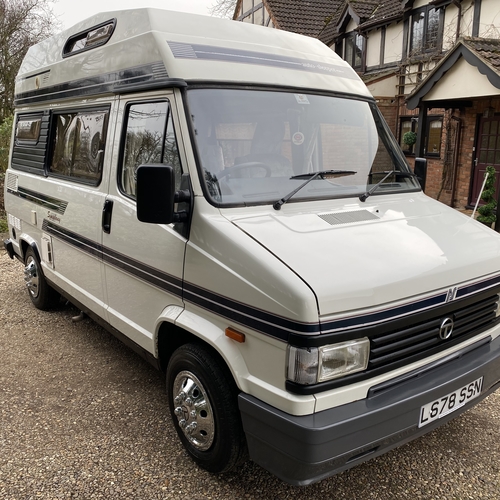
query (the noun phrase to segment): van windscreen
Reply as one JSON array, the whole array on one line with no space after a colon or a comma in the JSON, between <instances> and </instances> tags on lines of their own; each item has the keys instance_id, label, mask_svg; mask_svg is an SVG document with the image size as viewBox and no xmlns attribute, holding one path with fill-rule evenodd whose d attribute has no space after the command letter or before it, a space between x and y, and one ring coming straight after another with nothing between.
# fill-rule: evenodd
<instances>
[{"instance_id":1,"label":"van windscreen","mask_svg":"<svg viewBox=\"0 0 500 500\"><path fill-rule=\"evenodd\" d=\"M411 175L403 155L374 104L365 100L337 96L262 90L208 88L190 90L188 94L189 104L201 167L202 181L212 202L220 206L243 206L274 203L296 189L307 176L326 171L348 171L350 175L319 175L292 196L289 202L361 196L383 179L373 195L420 190L419 185Z\"/></svg>"}]
</instances>

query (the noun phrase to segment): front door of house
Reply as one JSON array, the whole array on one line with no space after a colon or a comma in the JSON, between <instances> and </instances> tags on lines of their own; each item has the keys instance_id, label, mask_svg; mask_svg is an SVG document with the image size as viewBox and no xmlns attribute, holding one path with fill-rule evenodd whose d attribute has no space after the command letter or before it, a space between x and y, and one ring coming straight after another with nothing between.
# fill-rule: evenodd
<instances>
[{"instance_id":1,"label":"front door of house","mask_svg":"<svg viewBox=\"0 0 500 500\"><path fill-rule=\"evenodd\" d=\"M494 166L497 172L496 181L496 190L497 194L500 181L500 116L495 116L488 118L480 118L478 141L476 148L476 156L474 163L472 178L472 189L469 204L473 206L476 204L478 198L483 184L485 172L487 166Z\"/></svg>"}]
</instances>

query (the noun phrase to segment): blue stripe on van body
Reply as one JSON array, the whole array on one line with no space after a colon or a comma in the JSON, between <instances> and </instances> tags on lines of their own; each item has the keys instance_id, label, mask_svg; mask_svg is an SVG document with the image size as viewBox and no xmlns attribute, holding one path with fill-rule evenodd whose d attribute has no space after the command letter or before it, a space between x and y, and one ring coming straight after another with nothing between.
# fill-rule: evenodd
<instances>
[{"instance_id":1,"label":"blue stripe on van body","mask_svg":"<svg viewBox=\"0 0 500 500\"><path fill-rule=\"evenodd\" d=\"M190 283L184 282L179 278L168 274L109 248L101 245L49 221L44 219L42 229L52 236L119 269L159 289L172 294L186 301L233 321L283 341L287 341L290 333L316 335L321 334L319 323L307 324L298 322L261 310L257 309L212 292Z\"/></svg>"},{"instance_id":2,"label":"blue stripe on van body","mask_svg":"<svg viewBox=\"0 0 500 500\"><path fill-rule=\"evenodd\" d=\"M44 220L42 229L56 238L60 239L73 246L157 288L168 292L184 300L220 316L277 339L288 342L290 335L316 336L328 334L343 333L348 334L349 330L354 330L379 324L399 318L409 317L417 313L451 302L455 298L461 298L483 292L500 284L500 275L478 281L456 289L450 299L450 291L402 305L377 311L367 314L360 314L329 321L321 321L317 323L301 323L242 303L203 288L140 262L90 240L49 221Z\"/></svg>"},{"instance_id":3,"label":"blue stripe on van body","mask_svg":"<svg viewBox=\"0 0 500 500\"><path fill-rule=\"evenodd\" d=\"M175 58L182 59L194 59L249 64L302 71L310 72L320 74L326 74L337 77L358 80L358 76L350 67L318 61L263 52L252 51L216 46L169 41L168 44Z\"/></svg>"}]
</instances>

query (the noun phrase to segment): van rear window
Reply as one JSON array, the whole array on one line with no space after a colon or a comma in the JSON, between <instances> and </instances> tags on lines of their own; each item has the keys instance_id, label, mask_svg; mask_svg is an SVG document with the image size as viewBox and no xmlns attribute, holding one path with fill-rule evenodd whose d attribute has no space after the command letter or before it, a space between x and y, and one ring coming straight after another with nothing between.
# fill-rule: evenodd
<instances>
[{"instance_id":1,"label":"van rear window","mask_svg":"<svg viewBox=\"0 0 500 500\"><path fill-rule=\"evenodd\" d=\"M92 110L64 112L53 115L53 141L52 156L49 168L49 173L54 175L68 177L82 182L99 185L102 175L102 168L107 128L109 109L92 109Z\"/></svg>"}]
</instances>

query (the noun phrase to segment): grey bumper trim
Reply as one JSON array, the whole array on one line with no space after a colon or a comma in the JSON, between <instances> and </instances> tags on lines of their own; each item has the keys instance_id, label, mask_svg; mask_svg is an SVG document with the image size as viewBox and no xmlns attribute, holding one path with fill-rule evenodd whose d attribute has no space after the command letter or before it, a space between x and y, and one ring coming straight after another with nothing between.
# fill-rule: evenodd
<instances>
[{"instance_id":1,"label":"grey bumper trim","mask_svg":"<svg viewBox=\"0 0 500 500\"><path fill-rule=\"evenodd\" d=\"M9 239L8 239L3 242L5 250L6 250L10 258L13 259L15 255L15 253L13 245L11 240Z\"/></svg>"},{"instance_id":2,"label":"grey bumper trim","mask_svg":"<svg viewBox=\"0 0 500 500\"><path fill-rule=\"evenodd\" d=\"M286 482L295 485L306 485L347 469L364 461L377 456L429 432L457 416L500 387L500 337L489 343L479 342L476 350L464 349L463 355L418 376L397 384L369 398L307 416L295 416L287 414L251 396L244 394L239 394L239 405L251 459ZM419 413L422 406L471 382L484 376L483 391L480 397L452 413L422 428L418 428Z\"/></svg>"}]
</instances>

